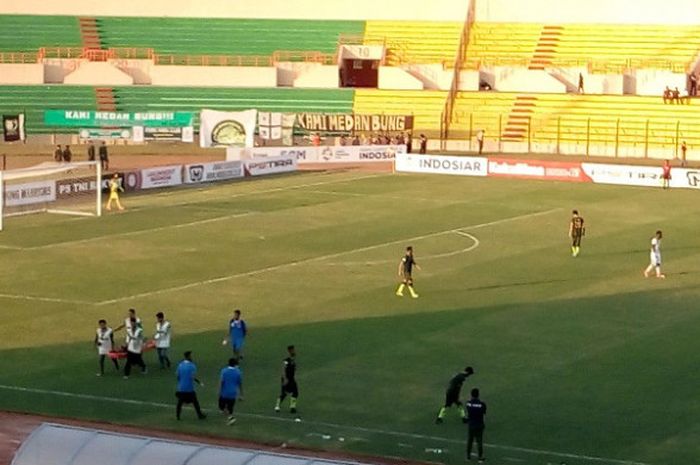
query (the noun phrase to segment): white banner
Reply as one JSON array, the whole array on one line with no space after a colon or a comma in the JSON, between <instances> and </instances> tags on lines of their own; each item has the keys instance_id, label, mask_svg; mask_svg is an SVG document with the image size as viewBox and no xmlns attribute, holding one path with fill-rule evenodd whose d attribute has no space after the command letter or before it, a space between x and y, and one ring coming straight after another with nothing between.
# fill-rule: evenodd
<instances>
[{"instance_id":1,"label":"white banner","mask_svg":"<svg viewBox=\"0 0 700 465\"><path fill-rule=\"evenodd\" d=\"M224 162L217 162L198 164L185 165L184 170L184 182L188 184L219 181L241 178L244 176L243 169L243 165L241 161L226 161Z\"/></svg>"},{"instance_id":2,"label":"white banner","mask_svg":"<svg viewBox=\"0 0 700 465\"><path fill-rule=\"evenodd\" d=\"M589 163L582 163L581 165L584 172L595 183L637 186L658 187L662 187L662 174L663 172L661 167L607 164Z\"/></svg>"},{"instance_id":3,"label":"white banner","mask_svg":"<svg viewBox=\"0 0 700 465\"><path fill-rule=\"evenodd\" d=\"M257 176L297 171L297 158L293 155L284 155L286 156L260 158L258 159L245 160L244 164L245 176Z\"/></svg>"},{"instance_id":4,"label":"white banner","mask_svg":"<svg viewBox=\"0 0 700 465\"><path fill-rule=\"evenodd\" d=\"M204 109L200 115L200 147L207 147L225 146L248 147L254 147L254 136L257 118L257 110L252 109L238 112L227 112Z\"/></svg>"},{"instance_id":5,"label":"white banner","mask_svg":"<svg viewBox=\"0 0 700 465\"><path fill-rule=\"evenodd\" d=\"M146 189L177 186L182 184L182 165L172 165L174 166L169 166L153 168L149 168L141 170L141 180L140 189Z\"/></svg>"},{"instance_id":6,"label":"white banner","mask_svg":"<svg viewBox=\"0 0 700 465\"><path fill-rule=\"evenodd\" d=\"M397 153L406 153L406 145L397 145L393 146L385 145L351 146L330 146L316 147L310 146L288 147L258 147L247 149L231 148L227 150L227 160L246 158L257 158L276 157L290 155L296 156L299 164L312 163L352 163L385 162L394 160Z\"/></svg>"},{"instance_id":7,"label":"white banner","mask_svg":"<svg viewBox=\"0 0 700 465\"><path fill-rule=\"evenodd\" d=\"M399 154L396 158L396 171L420 173L448 174L452 175L475 176L487 176L488 161L486 157L451 156L433 155Z\"/></svg>"},{"instance_id":8,"label":"white banner","mask_svg":"<svg viewBox=\"0 0 700 465\"><path fill-rule=\"evenodd\" d=\"M14 184L5 184L5 206L17 206L34 204L39 203L52 202L56 200L56 181L39 181L29 183L13 185Z\"/></svg>"}]
</instances>

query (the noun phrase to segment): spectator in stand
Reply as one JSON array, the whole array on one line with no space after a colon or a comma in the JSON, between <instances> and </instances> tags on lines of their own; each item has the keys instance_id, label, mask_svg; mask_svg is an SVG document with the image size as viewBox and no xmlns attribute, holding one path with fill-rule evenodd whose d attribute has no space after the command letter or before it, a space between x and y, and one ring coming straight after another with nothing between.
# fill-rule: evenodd
<instances>
[{"instance_id":1,"label":"spectator in stand","mask_svg":"<svg viewBox=\"0 0 700 465\"><path fill-rule=\"evenodd\" d=\"M579 73L578 84L578 93L580 94L584 94L584 78L582 74L583 73Z\"/></svg>"},{"instance_id":2,"label":"spectator in stand","mask_svg":"<svg viewBox=\"0 0 700 465\"><path fill-rule=\"evenodd\" d=\"M106 141L102 141L98 151L100 161L103 172L108 170L109 168L109 161L107 148L105 142Z\"/></svg>"},{"instance_id":3,"label":"spectator in stand","mask_svg":"<svg viewBox=\"0 0 700 465\"><path fill-rule=\"evenodd\" d=\"M360 139L358 135L354 135L353 139L352 140L352 144L353 146L357 146L361 145Z\"/></svg>"},{"instance_id":4,"label":"spectator in stand","mask_svg":"<svg viewBox=\"0 0 700 465\"><path fill-rule=\"evenodd\" d=\"M319 133L314 133L311 137L311 142L313 146L317 147L321 145L321 138Z\"/></svg>"},{"instance_id":5,"label":"spectator in stand","mask_svg":"<svg viewBox=\"0 0 700 465\"><path fill-rule=\"evenodd\" d=\"M90 141L88 147L87 154L88 152L88 160L91 161L95 161L96 159L96 154L95 147L93 141Z\"/></svg>"},{"instance_id":6,"label":"spectator in stand","mask_svg":"<svg viewBox=\"0 0 700 465\"><path fill-rule=\"evenodd\" d=\"M427 150L427 144L428 140L424 134L420 134L419 140L420 142L419 154L426 154Z\"/></svg>"},{"instance_id":7,"label":"spectator in stand","mask_svg":"<svg viewBox=\"0 0 700 465\"><path fill-rule=\"evenodd\" d=\"M389 140L389 145L397 145L398 142L396 141L398 140L396 136L394 135L392 135Z\"/></svg>"},{"instance_id":8,"label":"spectator in stand","mask_svg":"<svg viewBox=\"0 0 700 465\"><path fill-rule=\"evenodd\" d=\"M61 162L63 158L63 151L60 144L58 144L54 153L54 160L57 162Z\"/></svg>"},{"instance_id":9,"label":"spectator in stand","mask_svg":"<svg viewBox=\"0 0 700 465\"><path fill-rule=\"evenodd\" d=\"M377 145L379 141L378 136L374 134L370 137L370 145Z\"/></svg>"},{"instance_id":10,"label":"spectator in stand","mask_svg":"<svg viewBox=\"0 0 700 465\"><path fill-rule=\"evenodd\" d=\"M689 96L697 96L697 83L698 79L695 73L690 73L689 78Z\"/></svg>"},{"instance_id":11,"label":"spectator in stand","mask_svg":"<svg viewBox=\"0 0 700 465\"><path fill-rule=\"evenodd\" d=\"M399 145L404 145L406 142L404 133L399 133L396 138L396 144Z\"/></svg>"},{"instance_id":12,"label":"spectator in stand","mask_svg":"<svg viewBox=\"0 0 700 465\"><path fill-rule=\"evenodd\" d=\"M687 153L687 145L686 141L683 141L681 145L681 152L682 156L681 161L682 166L685 167L687 158L686 159Z\"/></svg>"},{"instance_id":13,"label":"spectator in stand","mask_svg":"<svg viewBox=\"0 0 700 465\"><path fill-rule=\"evenodd\" d=\"M347 139L345 135L341 135L339 139L339 145L344 146L348 145L347 143Z\"/></svg>"},{"instance_id":14,"label":"spectator in stand","mask_svg":"<svg viewBox=\"0 0 700 465\"><path fill-rule=\"evenodd\" d=\"M407 150L406 148L407 153L411 153L412 151L412 146L413 138L412 133L408 132L406 138L406 142Z\"/></svg>"},{"instance_id":15,"label":"spectator in stand","mask_svg":"<svg viewBox=\"0 0 700 465\"><path fill-rule=\"evenodd\" d=\"M479 129L476 134L476 138L478 145L478 154L482 154L484 142L484 137L485 133L483 129Z\"/></svg>"},{"instance_id":16,"label":"spectator in stand","mask_svg":"<svg viewBox=\"0 0 700 465\"><path fill-rule=\"evenodd\" d=\"M72 153L70 149L69 145L66 145L62 155L63 157L63 161L70 163L72 159Z\"/></svg>"},{"instance_id":17,"label":"spectator in stand","mask_svg":"<svg viewBox=\"0 0 700 465\"><path fill-rule=\"evenodd\" d=\"M678 88L676 86L672 92L672 98L674 103L679 104L681 103L680 98L680 92Z\"/></svg>"},{"instance_id":18,"label":"spectator in stand","mask_svg":"<svg viewBox=\"0 0 700 465\"><path fill-rule=\"evenodd\" d=\"M672 100L672 92L671 90L667 85L663 93L663 102L666 104L671 102Z\"/></svg>"}]
</instances>

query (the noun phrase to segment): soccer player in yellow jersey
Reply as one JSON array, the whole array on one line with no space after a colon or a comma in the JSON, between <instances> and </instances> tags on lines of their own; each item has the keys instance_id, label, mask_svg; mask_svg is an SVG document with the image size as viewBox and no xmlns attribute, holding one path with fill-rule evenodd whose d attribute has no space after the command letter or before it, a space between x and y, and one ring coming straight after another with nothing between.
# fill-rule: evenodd
<instances>
[{"instance_id":1,"label":"soccer player in yellow jersey","mask_svg":"<svg viewBox=\"0 0 700 465\"><path fill-rule=\"evenodd\" d=\"M119 198L119 191L124 192L124 189L120 185L118 177L118 174L114 174L113 178L109 181L109 191L110 191L107 205L106 206L106 210L111 211L111 205L113 200L116 204L117 208L121 211L125 209L121 204Z\"/></svg>"}]
</instances>

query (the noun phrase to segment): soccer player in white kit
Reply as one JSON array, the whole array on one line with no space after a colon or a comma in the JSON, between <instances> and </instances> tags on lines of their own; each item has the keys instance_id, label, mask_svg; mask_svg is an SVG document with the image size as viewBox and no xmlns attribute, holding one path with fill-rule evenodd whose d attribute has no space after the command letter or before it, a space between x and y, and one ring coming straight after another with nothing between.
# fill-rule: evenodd
<instances>
[{"instance_id":1,"label":"soccer player in white kit","mask_svg":"<svg viewBox=\"0 0 700 465\"><path fill-rule=\"evenodd\" d=\"M651 271L655 269L656 277L659 278L665 278L665 275L661 273L661 255L660 248L662 237L662 231L657 229L655 236L651 240L650 259L650 263L648 267L644 270L644 276L649 278Z\"/></svg>"},{"instance_id":2,"label":"soccer player in white kit","mask_svg":"<svg viewBox=\"0 0 700 465\"><path fill-rule=\"evenodd\" d=\"M104 376L104 364L105 358L109 356L110 351L112 351L114 344L112 328L107 326L106 320L103 319L98 322L99 326L96 331L96 335L94 343L97 348L99 357L99 364L100 370L97 374L97 376ZM111 359L114 365L116 370L119 371L119 365L117 359Z\"/></svg>"}]
</instances>

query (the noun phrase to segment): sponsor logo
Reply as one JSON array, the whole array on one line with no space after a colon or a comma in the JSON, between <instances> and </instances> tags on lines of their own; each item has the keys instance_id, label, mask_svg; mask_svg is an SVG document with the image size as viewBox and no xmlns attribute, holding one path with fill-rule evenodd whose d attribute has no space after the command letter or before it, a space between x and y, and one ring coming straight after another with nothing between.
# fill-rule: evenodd
<instances>
[{"instance_id":1,"label":"sponsor logo","mask_svg":"<svg viewBox=\"0 0 700 465\"><path fill-rule=\"evenodd\" d=\"M481 161L473 161L467 158L461 159L452 156L450 159L440 158L419 158L418 163L419 168L444 171L465 172L479 172L483 170Z\"/></svg>"},{"instance_id":2,"label":"sponsor logo","mask_svg":"<svg viewBox=\"0 0 700 465\"><path fill-rule=\"evenodd\" d=\"M321 157L324 161L328 161L332 159L333 157L333 152L331 148L329 147L324 147L324 148L321 152Z\"/></svg>"},{"instance_id":3,"label":"sponsor logo","mask_svg":"<svg viewBox=\"0 0 700 465\"><path fill-rule=\"evenodd\" d=\"M191 181L194 182L201 182L204 176L204 166L200 165L194 165L189 167L189 176Z\"/></svg>"},{"instance_id":4,"label":"sponsor logo","mask_svg":"<svg viewBox=\"0 0 700 465\"><path fill-rule=\"evenodd\" d=\"M218 123L213 129L211 135L211 140L214 145L239 145L244 146L246 139L246 131L244 126L240 122L233 120L225 120Z\"/></svg>"},{"instance_id":5,"label":"sponsor logo","mask_svg":"<svg viewBox=\"0 0 700 465\"><path fill-rule=\"evenodd\" d=\"M294 165L294 160L290 158L286 159L278 160L272 160L261 162L257 162L249 163L248 166L250 170L265 170L272 169Z\"/></svg>"},{"instance_id":6,"label":"sponsor logo","mask_svg":"<svg viewBox=\"0 0 700 465\"><path fill-rule=\"evenodd\" d=\"M395 158L395 152L390 149L380 151L360 151L359 156L360 160L389 160Z\"/></svg>"},{"instance_id":7,"label":"sponsor logo","mask_svg":"<svg viewBox=\"0 0 700 465\"><path fill-rule=\"evenodd\" d=\"M690 171L690 170L686 172L687 182L688 180L688 185L692 187L698 187L700 183L700 172L696 171Z\"/></svg>"}]
</instances>

